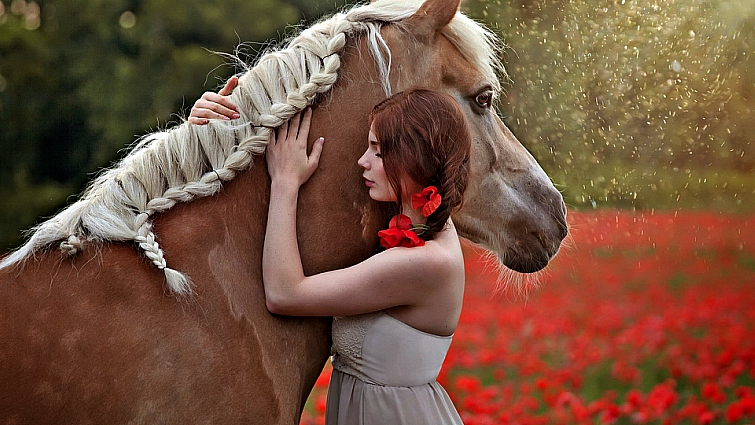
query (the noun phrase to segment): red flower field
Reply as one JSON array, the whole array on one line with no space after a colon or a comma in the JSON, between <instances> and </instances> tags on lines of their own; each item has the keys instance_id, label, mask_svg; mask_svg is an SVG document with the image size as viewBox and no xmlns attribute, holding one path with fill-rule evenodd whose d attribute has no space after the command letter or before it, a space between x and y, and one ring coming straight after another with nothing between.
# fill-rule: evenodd
<instances>
[{"instance_id":1,"label":"red flower field","mask_svg":"<svg viewBox=\"0 0 755 425\"><path fill-rule=\"evenodd\" d=\"M461 320L439 379L450 395L466 424L755 424L755 217L700 212L642 213L601 211L570 214L571 238L548 269L537 276L539 287L522 296L510 286L496 291L496 276L473 247L466 246L467 286ZM330 370L329 365L319 379L302 418L301 424L323 424L325 393Z\"/></svg>"}]
</instances>

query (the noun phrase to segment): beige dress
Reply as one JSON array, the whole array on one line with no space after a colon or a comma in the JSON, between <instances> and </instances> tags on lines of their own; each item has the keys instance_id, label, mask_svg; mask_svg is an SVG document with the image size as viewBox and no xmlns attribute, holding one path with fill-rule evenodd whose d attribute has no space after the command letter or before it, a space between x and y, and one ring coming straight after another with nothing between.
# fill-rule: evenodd
<instances>
[{"instance_id":1,"label":"beige dress","mask_svg":"<svg viewBox=\"0 0 755 425\"><path fill-rule=\"evenodd\" d=\"M461 419L444 389L436 380L451 342L452 336L442 337L420 331L383 312L362 315L334 318L332 330L332 358L333 370L329 387L326 414L326 425L373 425L394 424L429 425L462 424Z\"/></svg>"}]
</instances>

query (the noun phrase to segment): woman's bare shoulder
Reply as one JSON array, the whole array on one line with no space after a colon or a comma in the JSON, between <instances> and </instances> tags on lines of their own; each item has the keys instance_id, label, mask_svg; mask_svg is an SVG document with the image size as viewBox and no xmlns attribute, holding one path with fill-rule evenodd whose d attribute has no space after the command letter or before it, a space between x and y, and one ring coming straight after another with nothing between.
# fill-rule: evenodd
<instances>
[{"instance_id":1,"label":"woman's bare shoulder","mask_svg":"<svg viewBox=\"0 0 755 425\"><path fill-rule=\"evenodd\" d=\"M433 277L440 275L450 275L460 271L463 273L463 256L459 240L455 230L451 225L435 236L435 239L426 242L425 246L419 247L422 251L417 253L421 258L423 272Z\"/></svg>"}]
</instances>

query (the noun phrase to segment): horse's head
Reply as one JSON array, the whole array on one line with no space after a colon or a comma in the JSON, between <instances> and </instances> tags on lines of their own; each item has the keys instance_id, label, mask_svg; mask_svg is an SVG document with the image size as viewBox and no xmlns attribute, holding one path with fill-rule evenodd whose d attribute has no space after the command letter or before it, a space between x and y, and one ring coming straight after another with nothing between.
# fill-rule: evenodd
<instances>
[{"instance_id":1,"label":"horse's head","mask_svg":"<svg viewBox=\"0 0 755 425\"><path fill-rule=\"evenodd\" d=\"M414 86L423 86L444 91L454 96L465 111L473 135L470 182L462 208L452 217L461 235L496 253L501 263L518 272L534 272L544 268L557 252L567 232L566 209L561 195L536 161L504 124L494 110L493 102L499 88L496 74L495 49L486 31L457 13L460 0L427 0L415 14L398 25L387 26L383 31L392 53L391 82L395 92Z\"/></svg>"}]
</instances>

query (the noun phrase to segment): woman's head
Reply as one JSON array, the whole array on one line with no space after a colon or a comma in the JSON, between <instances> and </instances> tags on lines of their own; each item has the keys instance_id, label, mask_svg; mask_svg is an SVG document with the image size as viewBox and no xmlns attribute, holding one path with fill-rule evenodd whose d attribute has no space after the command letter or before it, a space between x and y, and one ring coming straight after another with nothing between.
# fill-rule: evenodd
<instances>
[{"instance_id":1,"label":"woman's head","mask_svg":"<svg viewBox=\"0 0 755 425\"><path fill-rule=\"evenodd\" d=\"M463 111L454 98L449 95L425 89L412 89L396 94L375 106L370 117L370 127L376 141L386 175L399 205L412 196L407 190L420 190L427 186L436 186L442 198L441 206L427 218L428 230L421 236L425 239L430 239L443 228L452 211L460 205L467 186L471 136Z\"/></svg>"}]
</instances>

